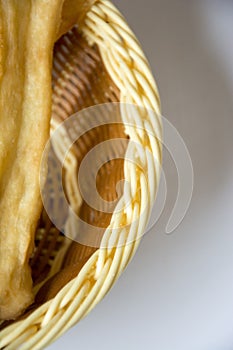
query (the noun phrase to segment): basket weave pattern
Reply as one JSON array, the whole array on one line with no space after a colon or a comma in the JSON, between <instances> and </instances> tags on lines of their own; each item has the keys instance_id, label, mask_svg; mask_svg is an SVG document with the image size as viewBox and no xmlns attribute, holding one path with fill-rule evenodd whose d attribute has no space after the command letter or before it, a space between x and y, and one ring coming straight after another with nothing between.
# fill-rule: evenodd
<instances>
[{"instance_id":1,"label":"basket weave pattern","mask_svg":"<svg viewBox=\"0 0 233 350\"><path fill-rule=\"evenodd\" d=\"M154 112L153 114L147 113L142 108L140 118L132 120L133 116L122 106L121 117L126 126L126 131L130 139L143 146L144 152L139 155L134 145L130 143L125 153L135 154L138 166L127 163L123 164L124 178L131 186L130 191L123 191L121 201L127 201L130 194L130 204L125 211L114 212L102 239L104 248L94 250L77 276L70 281L58 292L56 296L39 306L26 317L4 328L0 334L0 347L7 349L16 349L19 345L21 350L32 349L41 349L56 339L91 311L96 304L101 300L117 279L132 258L138 247L142 233L145 229L156 194L159 178L159 164L161 160L161 138L162 130L160 116L160 104L158 91L143 53L135 37L116 8L107 0L97 0L87 14L79 31L91 47L97 44L104 65L109 75L114 82L117 88L113 93L111 100L118 99L122 102L129 104L136 104ZM79 199L71 197L75 186L74 176L77 164L75 153L71 151L69 161L65 166L67 173L66 181L70 192L70 201L77 205ZM117 246L113 247L108 243L113 229L119 226L120 221L131 226L118 231ZM52 274L57 269L64 255L60 248L57 260L51 261L52 267ZM52 121L51 128L55 129L63 117L61 115ZM148 200L149 204L146 214L140 215ZM136 128L127 128L128 123L140 126L140 131ZM140 165L147 177L146 181L140 169ZM137 225L130 225L138 218ZM96 103L92 100L89 105ZM56 249L52 245L51 250Z\"/></svg>"}]
</instances>

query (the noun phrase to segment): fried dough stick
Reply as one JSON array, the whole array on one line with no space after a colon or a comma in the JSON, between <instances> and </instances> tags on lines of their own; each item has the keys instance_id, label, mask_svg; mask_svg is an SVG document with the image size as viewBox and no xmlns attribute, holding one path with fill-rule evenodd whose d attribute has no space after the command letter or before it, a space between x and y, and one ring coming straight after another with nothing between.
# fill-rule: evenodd
<instances>
[{"instance_id":1,"label":"fried dough stick","mask_svg":"<svg viewBox=\"0 0 233 350\"><path fill-rule=\"evenodd\" d=\"M51 70L53 45L59 29L63 0L0 0L0 319L11 319L17 317L33 300L31 274L28 261L33 248L33 237L42 208L39 181L40 163L45 144L49 136L49 129L51 110ZM47 173L44 169L44 178Z\"/></svg>"}]
</instances>

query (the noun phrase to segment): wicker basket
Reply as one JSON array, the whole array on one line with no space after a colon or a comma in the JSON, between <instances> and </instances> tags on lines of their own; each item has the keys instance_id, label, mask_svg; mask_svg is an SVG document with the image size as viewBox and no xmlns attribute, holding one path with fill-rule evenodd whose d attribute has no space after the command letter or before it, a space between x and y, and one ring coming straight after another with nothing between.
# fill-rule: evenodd
<instances>
[{"instance_id":1,"label":"wicker basket","mask_svg":"<svg viewBox=\"0 0 233 350\"><path fill-rule=\"evenodd\" d=\"M92 7L84 7L81 22L57 41L54 51L53 74L53 108L51 124L51 131L55 130L62 122L75 113L88 107L110 102L136 105L140 107L138 117L133 119L132 115L125 108L118 107L119 116L121 123L100 125L90 132L83 135L73 146L64 164L64 186L67 197L72 206L78 210L81 218L92 225L105 228L100 240L95 246L82 244L66 238L52 223L43 209L35 238L35 250L30 262L36 295L35 301L20 319L10 322L5 322L0 325L0 348L9 349L41 349L56 339L86 315L104 296L119 276L134 255L146 226L156 193L159 177L159 165L161 161L161 128L159 95L146 60L135 37L116 8L107 0L91 1ZM112 160L103 166L96 180L98 190L106 200L111 201L117 198L115 187L118 181L124 179L131 185L129 189L123 188L121 199L127 198L128 203L127 210L116 211L116 206L112 214L93 209L77 195L77 175L81 161L90 149L100 142L111 138L119 138L127 141L122 148L124 156L129 150L136 163L127 164L124 160ZM63 145L59 143L53 145L58 158L63 155ZM116 242L114 246L108 243L112 232L117 226ZM141 153L129 144L132 140L141 146ZM132 127L126 127L132 122ZM152 113L146 113L149 109ZM66 142L66 136L62 140Z\"/></svg>"}]
</instances>

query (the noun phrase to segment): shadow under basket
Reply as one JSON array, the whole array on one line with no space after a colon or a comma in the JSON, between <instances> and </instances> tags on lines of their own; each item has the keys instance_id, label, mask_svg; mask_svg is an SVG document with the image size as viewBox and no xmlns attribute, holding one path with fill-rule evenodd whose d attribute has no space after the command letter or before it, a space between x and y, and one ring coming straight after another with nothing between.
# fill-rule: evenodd
<instances>
[{"instance_id":1,"label":"shadow under basket","mask_svg":"<svg viewBox=\"0 0 233 350\"><path fill-rule=\"evenodd\" d=\"M35 249L30 260L35 296L35 301L18 320L2 322L0 336L0 347L6 349L41 349L56 339L81 319L103 298L134 255L146 226L155 197L159 178L159 165L161 161L161 132L160 105L158 92L146 60L135 37L116 8L108 0L95 1L80 25L75 26L57 41L54 48L52 77L53 91L53 102L51 124L51 148L54 158L54 162L48 177L45 189L48 193L59 193L59 184L53 179L62 164L61 182L66 201L72 209L72 213L54 200L52 212L56 206L56 215L62 218L70 235L64 234L47 213L47 207L43 209L35 236ZM93 197L93 189L89 181L94 178L97 192L104 205L91 205L89 199ZM83 163L88 156L87 166L83 169L82 176L86 181L82 195L79 186L79 175ZM79 217L81 224L77 225L74 219L75 214ZM111 210L106 210L107 204L111 202ZM59 138L52 137L58 131ZM69 123L65 122L74 115ZM133 109L128 106L140 106ZM97 168L96 174L91 173ZM75 137L76 130L79 137Z\"/></svg>"}]
</instances>

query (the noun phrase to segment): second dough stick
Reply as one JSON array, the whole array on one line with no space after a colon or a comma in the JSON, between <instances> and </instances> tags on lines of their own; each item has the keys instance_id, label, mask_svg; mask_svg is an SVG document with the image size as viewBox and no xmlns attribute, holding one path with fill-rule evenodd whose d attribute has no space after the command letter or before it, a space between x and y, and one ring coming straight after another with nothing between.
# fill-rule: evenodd
<instances>
[{"instance_id":1,"label":"second dough stick","mask_svg":"<svg viewBox=\"0 0 233 350\"><path fill-rule=\"evenodd\" d=\"M60 21L63 0L36 0L32 1L26 0L0 0L0 7L0 319L11 319L17 317L33 300L31 274L28 261L33 248L33 236L41 210L40 186L39 181L40 163L45 144L49 136L49 126L51 110L51 70L53 45L56 36Z\"/></svg>"}]
</instances>

